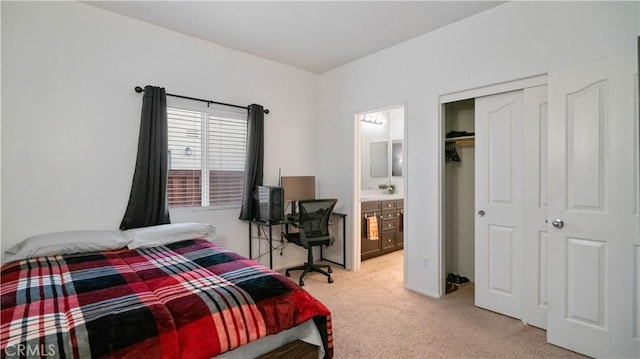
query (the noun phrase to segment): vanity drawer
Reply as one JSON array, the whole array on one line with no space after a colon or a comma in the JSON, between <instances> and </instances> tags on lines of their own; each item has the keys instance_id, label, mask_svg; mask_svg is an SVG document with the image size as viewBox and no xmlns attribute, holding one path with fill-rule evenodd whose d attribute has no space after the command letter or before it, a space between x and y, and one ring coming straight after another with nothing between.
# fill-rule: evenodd
<instances>
[{"instance_id":1,"label":"vanity drawer","mask_svg":"<svg viewBox=\"0 0 640 359\"><path fill-rule=\"evenodd\" d=\"M395 233L396 226L396 222L395 218L391 220L383 220L382 222L381 231L385 232L386 231L392 231Z\"/></svg>"},{"instance_id":2,"label":"vanity drawer","mask_svg":"<svg viewBox=\"0 0 640 359\"><path fill-rule=\"evenodd\" d=\"M392 201L383 201L382 204L382 210L392 210L396 209L396 201L394 200Z\"/></svg>"},{"instance_id":3,"label":"vanity drawer","mask_svg":"<svg viewBox=\"0 0 640 359\"><path fill-rule=\"evenodd\" d=\"M381 245L382 249L387 249L395 247L395 232L390 231L384 232L383 230L381 237Z\"/></svg>"},{"instance_id":4,"label":"vanity drawer","mask_svg":"<svg viewBox=\"0 0 640 359\"><path fill-rule=\"evenodd\" d=\"M377 201L375 202L362 202L361 205L361 212L368 212L381 211L381 202Z\"/></svg>"},{"instance_id":5,"label":"vanity drawer","mask_svg":"<svg viewBox=\"0 0 640 359\"><path fill-rule=\"evenodd\" d=\"M396 212L394 211L390 211L392 212L383 212L382 215L382 219L383 221L388 220L394 220L396 217Z\"/></svg>"}]
</instances>

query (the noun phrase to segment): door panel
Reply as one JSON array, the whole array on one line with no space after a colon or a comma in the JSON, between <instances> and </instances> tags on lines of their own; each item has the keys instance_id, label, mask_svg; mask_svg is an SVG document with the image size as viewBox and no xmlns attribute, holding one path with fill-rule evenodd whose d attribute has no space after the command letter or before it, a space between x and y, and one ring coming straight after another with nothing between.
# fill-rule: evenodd
<instances>
[{"instance_id":1,"label":"door panel","mask_svg":"<svg viewBox=\"0 0 640 359\"><path fill-rule=\"evenodd\" d=\"M516 118L516 102L511 102L498 109L487 114L488 125L489 167L489 204L513 204L513 185L514 175L513 171L514 163L513 158L514 152L512 135L515 125L513 122L520 120Z\"/></svg>"},{"instance_id":2,"label":"door panel","mask_svg":"<svg viewBox=\"0 0 640 359\"><path fill-rule=\"evenodd\" d=\"M512 227L489 225L489 257L488 255L489 267L488 279L489 281L489 291L496 292L509 296L517 296L514 284L516 280L514 262L515 264L514 251L516 234L515 233L516 229Z\"/></svg>"},{"instance_id":3,"label":"door panel","mask_svg":"<svg viewBox=\"0 0 640 359\"><path fill-rule=\"evenodd\" d=\"M605 243L599 241L575 238L568 238L567 259L568 276L567 299L567 318L572 321L604 328L604 302L606 269L605 262Z\"/></svg>"},{"instance_id":4,"label":"door panel","mask_svg":"<svg viewBox=\"0 0 640 359\"><path fill-rule=\"evenodd\" d=\"M640 342L640 275L636 275L635 282L635 298L634 303L635 313L634 336L633 336L636 341ZM636 245L634 249L634 258L635 266L634 266L636 274L640 271L640 245Z\"/></svg>"},{"instance_id":5,"label":"door panel","mask_svg":"<svg viewBox=\"0 0 640 359\"><path fill-rule=\"evenodd\" d=\"M536 273L538 280L530 284L537 284L537 296L531 296L537 299L535 306L541 308L544 315L540 320L545 324L537 325L532 321L528 322L542 328L546 328L546 318L547 296L547 263L546 258L547 238L548 236L546 231L537 233L539 234L537 245L537 251L534 252L538 261L537 270L531 272Z\"/></svg>"},{"instance_id":6,"label":"door panel","mask_svg":"<svg viewBox=\"0 0 640 359\"><path fill-rule=\"evenodd\" d=\"M475 238L475 305L513 317L520 318L522 309L521 284L521 260L519 254L521 249L522 163L522 90L477 98L475 106L476 154L476 182L475 201L476 207Z\"/></svg>"},{"instance_id":7,"label":"door panel","mask_svg":"<svg viewBox=\"0 0 640 359\"><path fill-rule=\"evenodd\" d=\"M634 283L638 283L637 249L640 244L638 216L634 214L635 190L632 148L637 148L637 137L634 133L634 60L630 59L610 59L597 64L563 70L549 74L549 105L548 144L549 224L555 219L562 219L564 226L548 226L547 256L548 274L547 340L551 343L594 357L640 357L640 342L637 335L638 292L634 293Z\"/></svg>"},{"instance_id":8,"label":"door panel","mask_svg":"<svg viewBox=\"0 0 640 359\"><path fill-rule=\"evenodd\" d=\"M634 110L635 127L634 130L634 158L633 162L635 167L634 174L634 179L633 183L635 183L634 196L634 214L637 219L638 226L640 227L640 110L639 93L638 84L639 86L638 74L636 73L634 84L634 103L635 101ZM640 247L640 243L636 243L634 250L635 273L637 274L635 280L635 291L634 302L635 314L634 337L636 341L640 342L640 273ZM637 61L640 68L640 56ZM640 52L640 36L639 39L638 37ZM636 230L636 232L640 232L640 230Z\"/></svg>"},{"instance_id":9,"label":"door panel","mask_svg":"<svg viewBox=\"0 0 640 359\"><path fill-rule=\"evenodd\" d=\"M528 324L545 329L547 316L547 260L546 256L547 236L547 205L548 201L547 178L547 140L548 112L547 85L524 89L524 110L523 165L523 238L521 258L523 271L522 288L523 305L522 320Z\"/></svg>"},{"instance_id":10,"label":"door panel","mask_svg":"<svg viewBox=\"0 0 640 359\"><path fill-rule=\"evenodd\" d=\"M568 178L566 190L568 194L570 209L579 209L595 211L604 211L603 205L604 193L604 128L606 101L605 95L606 89L606 82L600 81L572 93L567 94L567 174Z\"/></svg>"}]
</instances>

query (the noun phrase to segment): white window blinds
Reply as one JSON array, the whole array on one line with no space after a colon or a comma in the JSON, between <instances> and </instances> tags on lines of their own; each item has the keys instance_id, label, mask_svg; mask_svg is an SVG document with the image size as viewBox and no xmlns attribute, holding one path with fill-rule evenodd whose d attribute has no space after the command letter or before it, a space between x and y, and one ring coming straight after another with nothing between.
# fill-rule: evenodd
<instances>
[{"instance_id":1,"label":"white window blinds","mask_svg":"<svg viewBox=\"0 0 640 359\"><path fill-rule=\"evenodd\" d=\"M245 159L246 155L247 111L227 106L202 103L193 101L167 98L169 159L168 200L170 208L210 207L239 207L241 202Z\"/></svg>"}]
</instances>

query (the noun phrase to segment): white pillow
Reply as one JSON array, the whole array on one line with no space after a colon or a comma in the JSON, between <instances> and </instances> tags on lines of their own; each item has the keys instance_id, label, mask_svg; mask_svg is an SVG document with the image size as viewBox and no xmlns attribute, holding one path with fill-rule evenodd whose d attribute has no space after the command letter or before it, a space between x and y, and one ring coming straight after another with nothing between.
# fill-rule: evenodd
<instances>
[{"instance_id":1,"label":"white pillow","mask_svg":"<svg viewBox=\"0 0 640 359\"><path fill-rule=\"evenodd\" d=\"M126 246L128 242L121 231L113 230L88 230L84 231L73 231L49 233L42 234L30 237L22 241L5 251L6 257L3 263L7 263L12 261L35 257L62 255L77 253L84 253L119 249Z\"/></svg>"},{"instance_id":2,"label":"white pillow","mask_svg":"<svg viewBox=\"0 0 640 359\"><path fill-rule=\"evenodd\" d=\"M216 229L215 225L200 223L176 223L146 227L131 229L124 231L125 238L129 240L128 247L130 249L143 248L164 245L184 240L198 238L204 238L212 241L215 237Z\"/></svg>"}]
</instances>

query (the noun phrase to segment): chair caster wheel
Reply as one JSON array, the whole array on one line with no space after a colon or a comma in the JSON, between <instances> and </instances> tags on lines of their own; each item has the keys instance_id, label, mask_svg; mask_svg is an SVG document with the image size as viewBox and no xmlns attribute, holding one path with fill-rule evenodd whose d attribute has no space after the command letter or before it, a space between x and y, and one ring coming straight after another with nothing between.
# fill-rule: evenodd
<instances>
[{"instance_id":1,"label":"chair caster wheel","mask_svg":"<svg viewBox=\"0 0 640 359\"><path fill-rule=\"evenodd\" d=\"M299 284L300 286L304 286L304 282L301 280L300 279Z\"/></svg>"},{"instance_id":2,"label":"chair caster wheel","mask_svg":"<svg viewBox=\"0 0 640 359\"><path fill-rule=\"evenodd\" d=\"M331 268L332 267L328 267L327 273L328 271L328 273L332 273L333 272Z\"/></svg>"},{"instance_id":3,"label":"chair caster wheel","mask_svg":"<svg viewBox=\"0 0 640 359\"><path fill-rule=\"evenodd\" d=\"M290 277L290 274L287 270L285 273L286 277Z\"/></svg>"},{"instance_id":4,"label":"chair caster wheel","mask_svg":"<svg viewBox=\"0 0 640 359\"><path fill-rule=\"evenodd\" d=\"M333 283L334 281L330 276L328 279L328 283Z\"/></svg>"}]
</instances>

